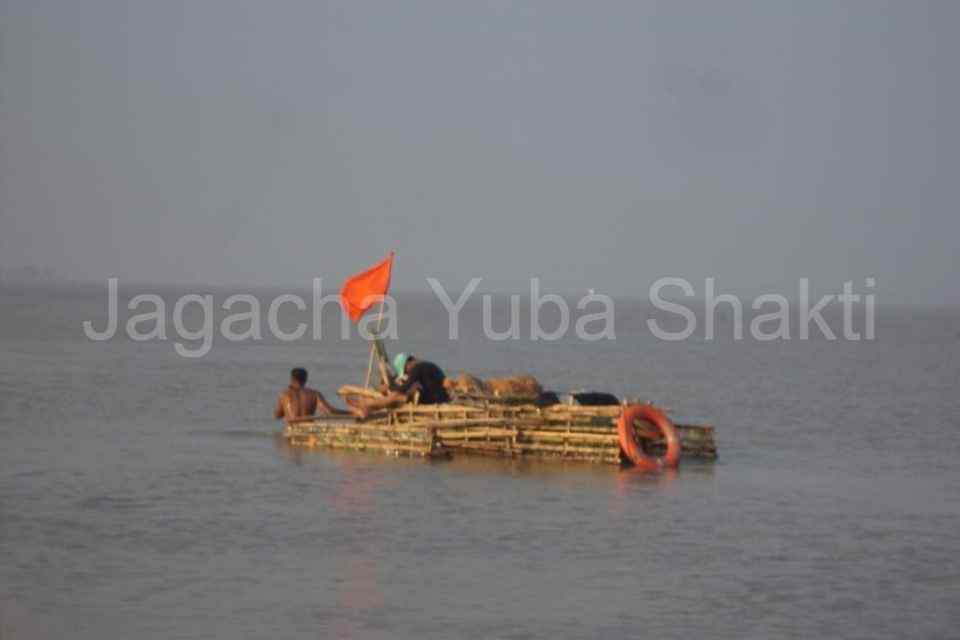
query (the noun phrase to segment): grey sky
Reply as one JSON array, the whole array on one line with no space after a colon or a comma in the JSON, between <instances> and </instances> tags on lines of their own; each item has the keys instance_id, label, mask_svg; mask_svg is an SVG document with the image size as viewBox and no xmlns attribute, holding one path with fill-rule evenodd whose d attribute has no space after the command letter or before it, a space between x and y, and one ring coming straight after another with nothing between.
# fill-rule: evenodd
<instances>
[{"instance_id":1,"label":"grey sky","mask_svg":"<svg viewBox=\"0 0 960 640\"><path fill-rule=\"evenodd\" d=\"M306 285L315 274L333 282L397 249L396 287L425 289L426 275L458 288L472 276L484 276L484 288L522 288L529 276L541 276L548 288L642 295L657 276L718 277L721 289L794 291L800 276L837 291L844 280L876 276L882 297L904 301L960 300L957 278L958 82L960 3L945 1L651 2L330 2L50 0L1 0L0 13L0 266L49 265L71 278Z\"/></svg>"}]
</instances>

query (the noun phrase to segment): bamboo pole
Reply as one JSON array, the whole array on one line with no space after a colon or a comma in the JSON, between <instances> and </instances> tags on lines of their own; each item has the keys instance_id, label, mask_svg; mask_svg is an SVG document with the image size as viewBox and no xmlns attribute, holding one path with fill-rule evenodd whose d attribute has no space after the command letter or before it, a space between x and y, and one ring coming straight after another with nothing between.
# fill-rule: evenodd
<instances>
[{"instance_id":1,"label":"bamboo pole","mask_svg":"<svg viewBox=\"0 0 960 640\"><path fill-rule=\"evenodd\" d=\"M364 386L365 389L369 387L370 380L372 373L375 350L375 342L371 341L368 365ZM375 330L376 336L374 340L378 339L382 328L384 312L385 295L380 301L376 332Z\"/></svg>"},{"instance_id":2,"label":"bamboo pole","mask_svg":"<svg viewBox=\"0 0 960 640\"><path fill-rule=\"evenodd\" d=\"M388 453L410 453L424 456L441 455L446 455L446 451L435 449L429 442L422 445L413 445L393 443L361 442L356 443L333 440L324 440L314 439L310 444L304 443L293 443L301 446L349 449L361 451L372 450Z\"/></svg>"},{"instance_id":3,"label":"bamboo pole","mask_svg":"<svg viewBox=\"0 0 960 640\"><path fill-rule=\"evenodd\" d=\"M295 424L318 421L326 421L335 422L339 424L349 424L356 420L356 416L348 415L329 415L317 414L319 415L307 416L303 416L286 419L286 424Z\"/></svg>"},{"instance_id":4,"label":"bamboo pole","mask_svg":"<svg viewBox=\"0 0 960 640\"><path fill-rule=\"evenodd\" d=\"M430 434L434 429L428 426L418 425L382 425L361 423L341 424L302 423L297 425L291 425L287 431L292 434L301 433L338 433L342 434L357 433L412 434Z\"/></svg>"}]
</instances>

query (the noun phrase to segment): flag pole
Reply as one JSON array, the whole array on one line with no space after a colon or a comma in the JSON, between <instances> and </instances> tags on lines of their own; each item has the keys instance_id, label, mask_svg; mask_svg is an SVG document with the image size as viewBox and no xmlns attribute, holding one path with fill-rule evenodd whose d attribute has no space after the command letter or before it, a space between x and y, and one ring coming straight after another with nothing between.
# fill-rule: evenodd
<instances>
[{"instance_id":1,"label":"flag pole","mask_svg":"<svg viewBox=\"0 0 960 640\"><path fill-rule=\"evenodd\" d=\"M375 340L379 339L383 321L385 296L380 301L378 318L376 328L376 334L373 341L371 341L368 365L364 386L365 389L369 388L372 373L375 349L376 345Z\"/></svg>"}]
</instances>

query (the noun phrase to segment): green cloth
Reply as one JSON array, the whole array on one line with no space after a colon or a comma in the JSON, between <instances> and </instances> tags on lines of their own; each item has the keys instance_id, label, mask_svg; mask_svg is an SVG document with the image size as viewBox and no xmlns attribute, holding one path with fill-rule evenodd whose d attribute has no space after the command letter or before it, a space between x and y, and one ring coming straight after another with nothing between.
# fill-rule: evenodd
<instances>
[{"instance_id":1,"label":"green cloth","mask_svg":"<svg viewBox=\"0 0 960 640\"><path fill-rule=\"evenodd\" d=\"M405 371L404 371L406 362L409 360L410 356L409 354L400 352L396 355L393 360L393 366L398 376L404 375Z\"/></svg>"}]
</instances>

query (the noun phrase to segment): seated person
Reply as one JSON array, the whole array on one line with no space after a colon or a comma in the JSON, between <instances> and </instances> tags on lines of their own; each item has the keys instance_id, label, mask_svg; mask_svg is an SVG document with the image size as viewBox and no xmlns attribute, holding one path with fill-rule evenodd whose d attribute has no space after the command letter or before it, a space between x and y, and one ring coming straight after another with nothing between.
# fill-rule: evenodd
<instances>
[{"instance_id":1,"label":"seated person","mask_svg":"<svg viewBox=\"0 0 960 640\"><path fill-rule=\"evenodd\" d=\"M366 418L373 411L401 405L411 399L419 391L419 404L439 404L449 402L449 397L444 387L445 373L432 362L419 360L408 354L400 353L394 358L393 365L398 377L385 389L386 395L381 398L361 399L352 403L354 413L362 418Z\"/></svg>"},{"instance_id":2,"label":"seated person","mask_svg":"<svg viewBox=\"0 0 960 640\"><path fill-rule=\"evenodd\" d=\"M289 419L314 416L319 410L322 415L352 415L350 412L336 408L329 404L320 392L305 386L308 375L306 370L302 368L295 368L291 370L289 387L279 394L274 411L274 419Z\"/></svg>"}]
</instances>

